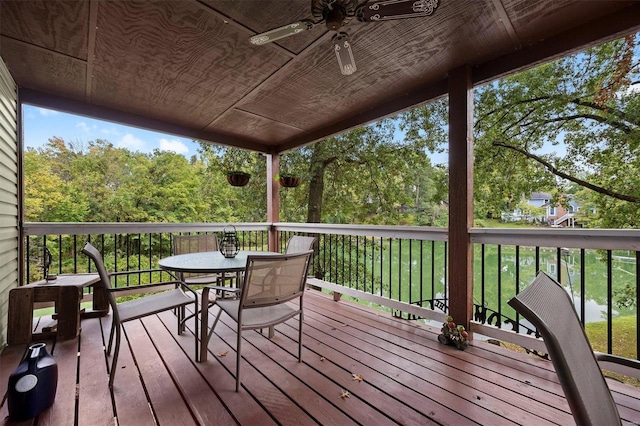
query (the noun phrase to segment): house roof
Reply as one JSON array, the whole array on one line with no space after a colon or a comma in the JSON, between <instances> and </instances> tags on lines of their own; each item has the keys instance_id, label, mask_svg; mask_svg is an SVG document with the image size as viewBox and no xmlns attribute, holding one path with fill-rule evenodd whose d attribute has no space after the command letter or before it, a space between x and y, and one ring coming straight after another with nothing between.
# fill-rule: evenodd
<instances>
[{"instance_id":1,"label":"house roof","mask_svg":"<svg viewBox=\"0 0 640 426\"><path fill-rule=\"evenodd\" d=\"M348 76L341 75L333 50L332 34L324 25L265 46L250 45L249 36L312 16L309 0L241 0L121 1L3 0L0 4L0 54L20 88L20 101L222 144L275 153L309 143L444 96L448 92L447 72L463 65L471 66L475 85L576 50L640 30L640 2L627 1L525 0L441 0L432 16L391 21L362 23L354 19L341 29L349 33L358 72Z\"/></svg>"},{"instance_id":2,"label":"house roof","mask_svg":"<svg viewBox=\"0 0 640 426\"><path fill-rule=\"evenodd\" d=\"M547 193L541 192L532 192L529 198L531 200L550 200L552 197L552 195Z\"/></svg>"}]
</instances>

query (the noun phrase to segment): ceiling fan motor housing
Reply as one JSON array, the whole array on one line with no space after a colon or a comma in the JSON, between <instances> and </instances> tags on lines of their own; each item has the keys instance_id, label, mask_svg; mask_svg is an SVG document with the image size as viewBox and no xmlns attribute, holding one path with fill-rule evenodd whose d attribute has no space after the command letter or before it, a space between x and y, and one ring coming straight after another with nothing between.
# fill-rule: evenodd
<instances>
[{"instance_id":1,"label":"ceiling fan motor housing","mask_svg":"<svg viewBox=\"0 0 640 426\"><path fill-rule=\"evenodd\" d=\"M325 22L328 29L334 31L338 31L341 26L349 22L355 15L357 6L358 6L357 0L311 0L311 9L314 19Z\"/></svg>"}]
</instances>

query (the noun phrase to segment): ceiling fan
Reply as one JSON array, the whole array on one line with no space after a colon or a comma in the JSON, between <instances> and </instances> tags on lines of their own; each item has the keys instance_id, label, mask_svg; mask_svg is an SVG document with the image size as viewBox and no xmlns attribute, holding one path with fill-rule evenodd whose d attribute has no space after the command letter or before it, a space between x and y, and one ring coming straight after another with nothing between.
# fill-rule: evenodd
<instances>
[{"instance_id":1,"label":"ceiling fan","mask_svg":"<svg viewBox=\"0 0 640 426\"><path fill-rule=\"evenodd\" d=\"M250 38L251 44L262 45L309 30L318 24L325 23L328 30L337 32L332 39L336 56L343 75L351 75L357 70L348 34L340 30L342 26L348 24L354 17L361 22L381 21L428 16L432 14L438 6L438 0L390 0L366 1L358 5L358 0L311 0L311 13L314 19L306 19L299 21L258 34Z\"/></svg>"}]
</instances>

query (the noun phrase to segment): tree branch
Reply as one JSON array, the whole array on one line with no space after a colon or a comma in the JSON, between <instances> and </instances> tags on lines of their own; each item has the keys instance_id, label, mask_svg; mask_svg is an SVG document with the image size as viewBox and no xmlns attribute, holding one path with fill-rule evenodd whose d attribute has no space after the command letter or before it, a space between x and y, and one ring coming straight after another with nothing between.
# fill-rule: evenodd
<instances>
[{"instance_id":1,"label":"tree branch","mask_svg":"<svg viewBox=\"0 0 640 426\"><path fill-rule=\"evenodd\" d=\"M569 121L582 119L591 120L601 123L604 123L609 125L620 130L626 134L629 134L633 131L630 127L624 124L617 121L611 121L604 117L594 114L589 114L586 113L582 114L576 114L556 117L545 120L537 121L532 121L524 124L525 126L534 125L547 124L551 124L557 122L569 122Z\"/></svg>"},{"instance_id":2,"label":"tree branch","mask_svg":"<svg viewBox=\"0 0 640 426\"><path fill-rule=\"evenodd\" d=\"M569 101L575 105L587 107L599 111L606 112L611 115L621 120L632 124L636 126L640 126L640 122L633 118L628 116L625 112L613 107L608 106L604 107L594 102L577 98ZM619 122L618 126L624 126L628 128L625 124Z\"/></svg>"},{"instance_id":3,"label":"tree branch","mask_svg":"<svg viewBox=\"0 0 640 426\"><path fill-rule=\"evenodd\" d=\"M536 155L528 152L523 149L498 141L494 141L492 146L507 148L515 151L525 156L538 162L548 169L552 174L568 180L581 186L592 190L598 193L622 200L636 203L640 202L640 198L618 193L590 183L567 174L555 168L551 163Z\"/></svg>"}]
</instances>

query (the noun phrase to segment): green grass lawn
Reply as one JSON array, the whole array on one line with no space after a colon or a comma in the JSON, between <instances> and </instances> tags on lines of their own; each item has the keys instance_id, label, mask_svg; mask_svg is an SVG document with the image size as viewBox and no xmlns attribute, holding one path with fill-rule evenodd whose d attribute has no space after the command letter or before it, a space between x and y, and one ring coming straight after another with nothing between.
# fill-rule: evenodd
<instances>
[{"instance_id":1,"label":"green grass lawn","mask_svg":"<svg viewBox=\"0 0 640 426\"><path fill-rule=\"evenodd\" d=\"M524 222L503 222L499 220L495 219L485 219L478 221L477 226L488 228L524 228L528 229L533 228L548 227L542 225Z\"/></svg>"},{"instance_id":2,"label":"green grass lawn","mask_svg":"<svg viewBox=\"0 0 640 426\"><path fill-rule=\"evenodd\" d=\"M636 359L636 315L619 317L613 319L613 353L616 355ZM607 352L607 325L606 321L585 324L585 330L593 349L600 352ZM605 375L635 386L640 386L640 380L630 377L607 371Z\"/></svg>"},{"instance_id":3,"label":"green grass lawn","mask_svg":"<svg viewBox=\"0 0 640 426\"><path fill-rule=\"evenodd\" d=\"M636 315L614 318L613 323L614 336L613 337L613 353L616 355L636 359ZM585 327L586 333L594 351L607 353L607 325L606 321L599 322L587 323ZM608 371L604 371L605 376L610 377L633 386L640 387L640 380L635 378ZM502 342L504 347L521 352L526 352L521 347L510 343Z\"/></svg>"}]
</instances>

